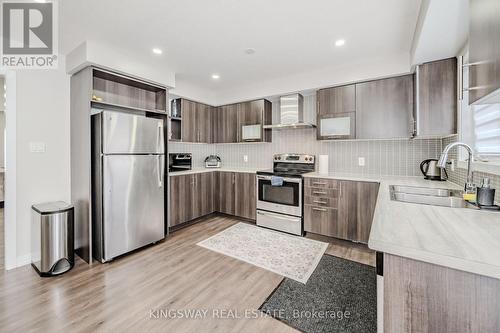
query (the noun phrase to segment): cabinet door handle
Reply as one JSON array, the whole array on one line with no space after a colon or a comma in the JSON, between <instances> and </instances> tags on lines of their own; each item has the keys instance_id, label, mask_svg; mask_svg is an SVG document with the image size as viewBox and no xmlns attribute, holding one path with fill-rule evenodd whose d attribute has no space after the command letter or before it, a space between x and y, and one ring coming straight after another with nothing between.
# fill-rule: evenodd
<instances>
[{"instance_id":1,"label":"cabinet door handle","mask_svg":"<svg viewBox=\"0 0 500 333\"><path fill-rule=\"evenodd\" d=\"M478 90L484 90L490 87L488 86L473 86L475 87L471 87L462 89L462 91L466 92Z\"/></svg>"},{"instance_id":2,"label":"cabinet door handle","mask_svg":"<svg viewBox=\"0 0 500 333\"><path fill-rule=\"evenodd\" d=\"M339 197L342 197L342 184L343 184L341 181L340 186Z\"/></svg>"},{"instance_id":3,"label":"cabinet door handle","mask_svg":"<svg viewBox=\"0 0 500 333\"><path fill-rule=\"evenodd\" d=\"M312 210L325 212L328 210L324 208L319 208L313 207Z\"/></svg>"},{"instance_id":4,"label":"cabinet door handle","mask_svg":"<svg viewBox=\"0 0 500 333\"><path fill-rule=\"evenodd\" d=\"M328 193L324 192L318 191L313 191L313 194L318 194L325 195Z\"/></svg>"},{"instance_id":5,"label":"cabinet door handle","mask_svg":"<svg viewBox=\"0 0 500 333\"><path fill-rule=\"evenodd\" d=\"M324 201L314 200L313 203L322 204L326 204L328 203Z\"/></svg>"},{"instance_id":6,"label":"cabinet door handle","mask_svg":"<svg viewBox=\"0 0 500 333\"><path fill-rule=\"evenodd\" d=\"M323 182L313 182L313 185L327 185L327 183Z\"/></svg>"},{"instance_id":7,"label":"cabinet door handle","mask_svg":"<svg viewBox=\"0 0 500 333\"><path fill-rule=\"evenodd\" d=\"M462 64L462 68L463 67L467 68L468 67L481 65L490 63L487 61L479 61L477 62Z\"/></svg>"}]
</instances>

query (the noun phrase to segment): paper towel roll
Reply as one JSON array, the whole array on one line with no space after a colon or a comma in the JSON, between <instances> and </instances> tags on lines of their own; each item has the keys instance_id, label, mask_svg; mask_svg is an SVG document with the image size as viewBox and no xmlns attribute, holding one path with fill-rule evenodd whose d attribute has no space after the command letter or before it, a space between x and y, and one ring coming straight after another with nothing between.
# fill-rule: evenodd
<instances>
[{"instance_id":1,"label":"paper towel roll","mask_svg":"<svg viewBox=\"0 0 500 333\"><path fill-rule=\"evenodd\" d=\"M319 165L318 172L321 174L328 174L329 166L328 167L329 161L329 156L327 155L320 155L319 158Z\"/></svg>"}]
</instances>

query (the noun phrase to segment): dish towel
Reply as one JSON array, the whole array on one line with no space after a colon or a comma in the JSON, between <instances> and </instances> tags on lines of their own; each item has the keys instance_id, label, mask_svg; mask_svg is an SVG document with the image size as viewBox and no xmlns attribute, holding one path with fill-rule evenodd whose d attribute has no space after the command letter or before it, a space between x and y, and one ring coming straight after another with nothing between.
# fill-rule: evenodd
<instances>
[{"instance_id":1,"label":"dish towel","mask_svg":"<svg viewBox=\"0 0 500 333\"><path fill-rule=\"evenodd\" d=\"M271 179L271 185L274 186L282 186L283 184L283 178L281 177L276 176L272 176Z\"/></svg>"}]
</instances>

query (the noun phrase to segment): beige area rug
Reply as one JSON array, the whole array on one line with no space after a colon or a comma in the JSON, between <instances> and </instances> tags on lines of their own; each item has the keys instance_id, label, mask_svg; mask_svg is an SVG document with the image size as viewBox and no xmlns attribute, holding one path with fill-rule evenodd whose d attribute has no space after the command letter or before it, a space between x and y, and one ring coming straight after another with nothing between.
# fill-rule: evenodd
<instances>
[{"instance_id":1,"label":"beige area rug","mask_svg":"<svg viewBox=\"0 0 500 333\"><path fill-rule=\"evenodd\" d=\"M243 261L268 270L305 284L317 266L328 245L327 243L317 241L297 236L287 234L243 223L239 223L213 236L198 243L197 245L205 248Z\"/></svg>"}]
</instances>

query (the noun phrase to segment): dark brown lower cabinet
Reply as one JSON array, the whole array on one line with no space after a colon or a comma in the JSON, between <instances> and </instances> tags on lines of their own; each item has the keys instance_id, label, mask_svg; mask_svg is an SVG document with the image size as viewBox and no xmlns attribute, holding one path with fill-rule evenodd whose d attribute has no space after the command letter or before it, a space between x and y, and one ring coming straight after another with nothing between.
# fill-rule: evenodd
<instances>
[{"instance_id":1,"label":"dark brown lower cabinet","mask_svg":"<svg viewBox=\"0 0 500 333\"><path fill-rule=\"evenodd\" d=\"M256 219L256 175L252 173L228 172L204 172L195 174L173 176L169 177L170 185L170 228L205 215L217 212L254 220Z\"/></svg>"},{"instance_id":2,"label":"dark brown lower cabinet","mask_svg":"<svg viewBox=\"0 0 500 333\"><path fill-rule=\"evenodd\" d=\"M256 175L252 173L235 173L235 215L241 217L256 220Z\"/></svg>"},{"instance_id":3,"label":"dark brown lower cabinet","mask_svg":"<svg viewBox=\"0 0 500 333\"><path fill-rule=\"evenodd\" d=\"M218 191L218 207L217 211L222 213L250 219L256 219L256 177L254 173L226 172L217 172L218 183L216 186L216 191Z\"/></svg>"},{"instance_id":4,"label":"dark brown lower cabinet","mask_svg":"<svg viewBox=\"0 0 500 333\"><path fill-rule=\"evenodd\" d=\"M235 193L234 189L235 181L235 173L231 172L217 172L217 176L216 193L218 193L218 206L217 211L222 213L231 215L235 215Z\"/></svg>"},{"instance_id":5,"label":"dark brown lower cabinet","mask_svg":"<svg viewBox=\"0 0 500 333\"><path fill-rule=\"evenodd\" d=\"M170 184L170 227L172 227L211 213L215 212L214 189L214 174L211 172L197 174L173 176L169 178Z\"/></svg>"},{"instance_id":6,"label":"dark brown lower cabinet","mask_svg":"<svg viewBox=\"0 0 500 333\"><path fill-rule=\"evenodd\" d=\"M331 237L335 237L344 238L339 236L339 234L342 234L341 226L339 226L338 221L338 212L336 208L331 208L314 206L310 205L304 205L304 231Z\"/></svg>"},{"instance_id":7,"label":"dark brown lower cabinet","mask_svg":"<svg viewBox=\"0 0 500 333\"><path fill-rule=\"evenodd\" d=\"M214 180L214 172L209 172L207 173L200 173L193 175L195 176L194 189L195 189L194 194L193 206L195 207L194 212L195 218L210 214L215 211L214 188L215 183Z\"/></svg>"},{"instance_id":8,"label":"dark brown lower cabinet","mask_svg":"<svg viewBox=\"0 0 500 333\"><path fill-rule=\"evenodd\" d=\"M172 227L188 221L193 218L193 210L191 206L194 192L193 191L194 184L193 181L193 175L183 175L179 176L174 176L169 178L170 194L170 207L169 211L170 221L170 227Z\"/></svg>"},{"instance_id":9,"label":"dark brown lower cabinet","mask_svg":"<svg viewBox=\"0 0 500 333\"><path fill-rule=\"evenodd\" d=\"M384 326L383 333L434 332L500 332L500 280L467 272L388 254L384 254L383 306Z\"/></svg>"},{"instance_id":10,"label":"dark brown lower cabinet","mask_svg":"<svg viewBox=\"0 0 500 333\"><path fill-rule=\"evenodd\" d=\"M309 187L310 182L306 182L305 196L304 231L363 243L367 243L370 231L378 193L379 183L348 181L339 181L337 184L337 189L331 189L320 187ZM328 183L327 178L322 182L316 181L317 184Z\"/></svg>"}]
</instances>

